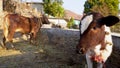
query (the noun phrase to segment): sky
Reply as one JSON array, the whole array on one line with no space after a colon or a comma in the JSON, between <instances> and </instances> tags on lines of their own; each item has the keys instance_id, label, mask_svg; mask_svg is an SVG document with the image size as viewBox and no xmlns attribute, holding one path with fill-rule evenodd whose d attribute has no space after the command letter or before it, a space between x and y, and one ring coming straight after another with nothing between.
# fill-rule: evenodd
<instances>
[{"instance_id":1,"label":"sky","mask_svg":"<svg viewBox=\"0 0 120 68\"><path fill-rule=\"evenodd\" d=\"M82 14L84 9L84 4L86 0L63 0L64 4L63 2L63 7L66 9L70 10L78 14Z\"/></svg>"},{"instance_id":2,"label":"sky","mask_svg":"<svg viewBox=\"0 0 120 68\"><path fill-rule=\"evenodd\" d=\"M84 4L86 0L63 0L64 4L63 2L63 7L68 10L72 11L78 14L82 14L84 9ZM31 1L38 2L42 2L42 0L21 0L24 1Z\"/></svg>"}]
</instances>

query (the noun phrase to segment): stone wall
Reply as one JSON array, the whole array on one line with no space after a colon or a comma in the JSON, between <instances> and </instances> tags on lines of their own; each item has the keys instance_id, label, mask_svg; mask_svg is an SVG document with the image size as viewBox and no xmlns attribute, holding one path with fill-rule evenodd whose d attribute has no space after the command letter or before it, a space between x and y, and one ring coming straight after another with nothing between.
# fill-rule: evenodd
<instances>
[{"instance_id":1,"label":"stone wall","mask_svg":"<svg viewBox=\"0 0 120 68\"><path fill-rule=\"evenodd\" d=\"M118 36L112 35L113 42L115 47L118 49L120 49L120 36Z\"/></svg>"},{"instance_id":2,"label":"stone wall","mask_svg":"<svg viewBox=\"0 0 120 68\"><path fill-rule=\"evenodd\" d=\"M37 38L38 40L38 42L46 43L50 44L59 45L71 45L76 46L78 42L79 38L79 31L77 30L68 30L57 28L43 28L42 27L41 32L40 31Z\"/></svg>"},{"instance_id":3,"label":"stone wall","mask_svg":"<svg viewBox=\"0 0 120 68\"><path fill-rule=\"evenodd\" d=\"M55 44L70 45L74 45L75 47L78 43L79 39L79 30L73 30L75 29L71 30L73 29L69 30L71 29L67 29L53 28L42 28L41 30L41 34L39 34L40 36L38 38L39 41L39 38L42 43ZM113 34L112 35L113 42L115 47L120 49L120 36Z\"/></svg>"}]
</instances>

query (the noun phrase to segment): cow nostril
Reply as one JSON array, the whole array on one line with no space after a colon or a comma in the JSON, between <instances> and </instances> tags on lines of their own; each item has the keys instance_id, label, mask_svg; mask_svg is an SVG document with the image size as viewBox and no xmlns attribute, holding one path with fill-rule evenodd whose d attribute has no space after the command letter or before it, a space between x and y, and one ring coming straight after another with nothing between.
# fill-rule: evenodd
<instances>
[{"instance_id":1,"label":"cow nostril","mask_svg":"<svg viewBox=\"0 0 120 68\"><path fill-rule=\"evenodd\" d=\"M76 53L79 54L84 54L84 50L82 48L80 49L76 49Z\"/></svg>"},{"instance_id":2,"label":"cow nostril","mask_svg":"<svg viewBox=\"0 0 120 68\"><path fill-rule=\"evenodd\" d=\"M84 49L82 48L79 50L80 54L84 54Z\"/></svg>"}]
</instances>

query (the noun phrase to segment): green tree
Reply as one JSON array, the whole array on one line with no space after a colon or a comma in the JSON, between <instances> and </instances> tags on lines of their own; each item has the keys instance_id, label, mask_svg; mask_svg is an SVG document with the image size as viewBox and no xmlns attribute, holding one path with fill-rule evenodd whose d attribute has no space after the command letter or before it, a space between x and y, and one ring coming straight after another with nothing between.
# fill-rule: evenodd
<instances>
[{"instance_id":1,"label":"green tree","mask_svg":"<svg viewBox=\"0 0 120 68\"><path fill-rule=\"evenodd\" d=\"M44 12L48 14L49 15L56 17L63 17L64 13L64 8L62 7L63 1L61 0L43 0L44 4Z\"/></svg>"},{"instance_id":2,"label":"green tree","mask_svg":"<svg viewBox=\"0 0 120 68\"><path fill-rule=\"evenodd\" d=\"M92 11L101 13L103 16L114 15L116 15L117 17L118 13L119 7L118 9L119 5L118 7L119 3L119 0L87 0L84 5L85 9L84 8L84 13L87 13ZM111 30L115 32L120 32L120 24L119 23L111 27Z\"/></svg>"},{"instance_id":3,"label":"green tree","mask_svg":"<svg viewBox=\"0 0 120 68\"><path fill-rule=\"evenodd\" d=\"M75 18L71 17L67 24L68 29L69 28L72 28L74 24L74 19Z\"/></svg>"},{"instance_id":4,"label":"green tree","mask_svg":"<svg viewBox=\"0 0 120 68\"><path fill-rule=\"evenodd\" d=\"M98 12L105 16L110 15L117 15L118 13L118 8L119 0L87 0L85 3L84 8L85 6L84 13L92 12L90 11Z\"/></svg>"}]
</instances>

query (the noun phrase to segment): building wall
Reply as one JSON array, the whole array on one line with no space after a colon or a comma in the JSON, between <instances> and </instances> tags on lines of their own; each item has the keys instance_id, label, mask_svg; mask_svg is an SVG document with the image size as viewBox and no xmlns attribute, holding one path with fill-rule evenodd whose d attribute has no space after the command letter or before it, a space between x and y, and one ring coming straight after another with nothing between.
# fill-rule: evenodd
<instances>
[{"instance_id":1,"label":"building wall","mask_svg":"<svg viewBox=\"0 0 120 68\"><path fill-rule=\"evenodd\" d=\"M29 5L31 5L33 9L34 9L39 12L44 13L43 8L43 4L41 3L29 3Z\"/></svg>"},{"instance_id":2,"label":"building wall","mask_svg":"<svg viewBox=\"0 0 120 68\"><path fill-rule=\"evenodd\" d=\"M67 23L64 19L52 18L47 19L53 24L56 26L60 26L62 28L67 28Z\"/></svg>"}]
</instances>

